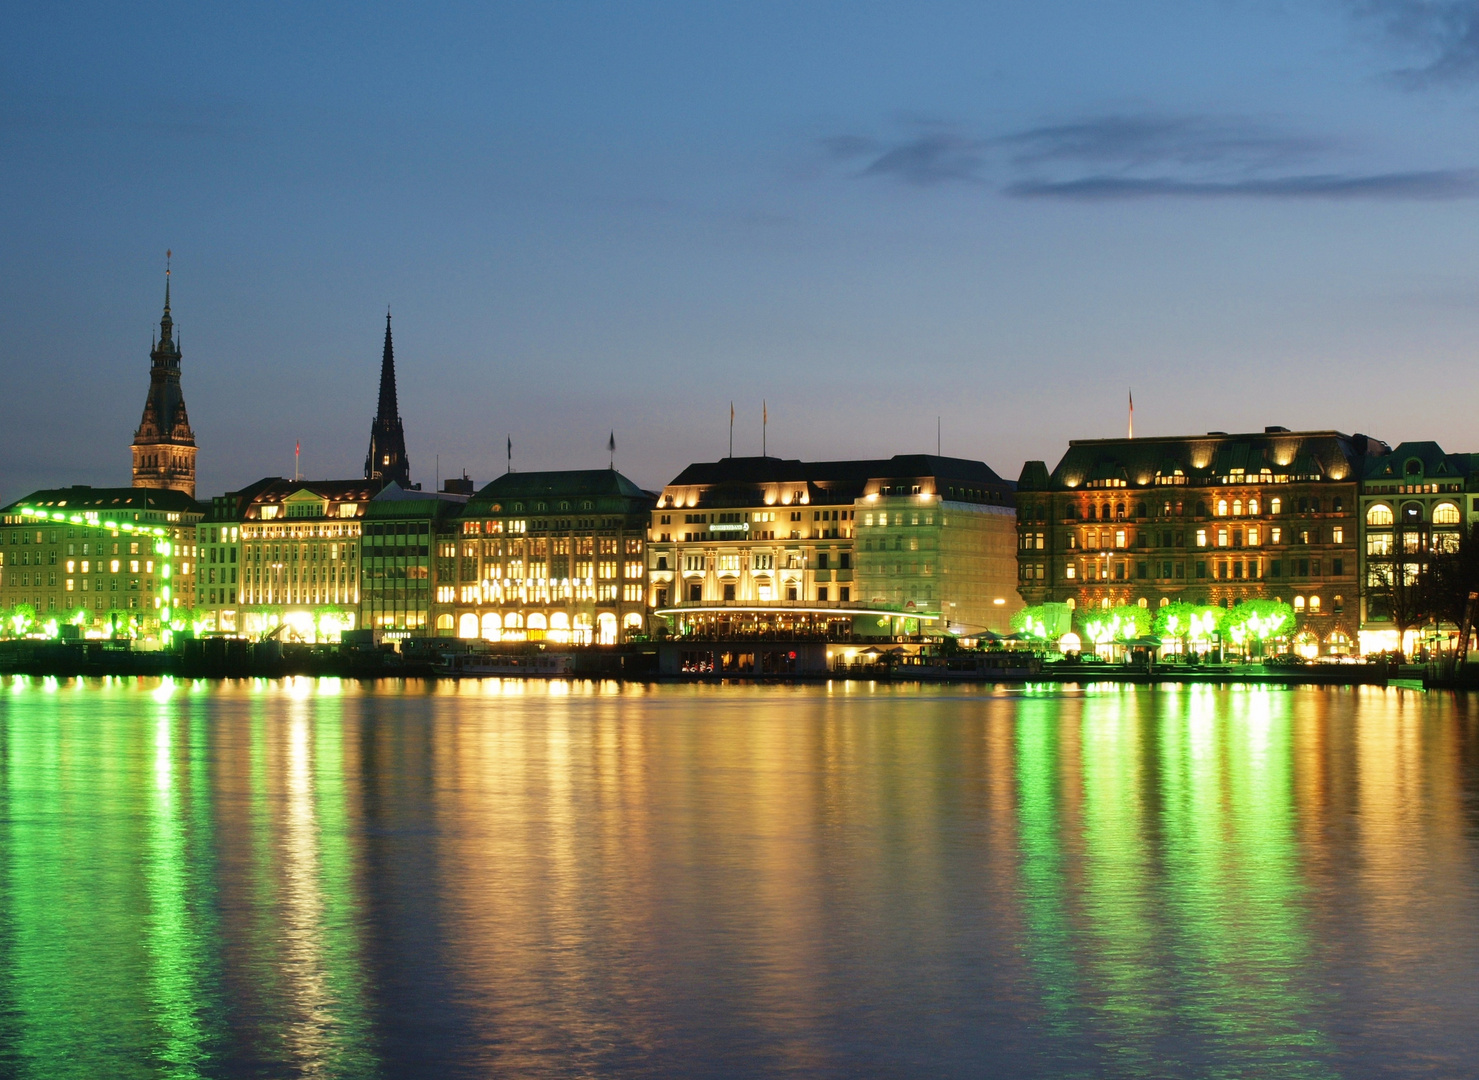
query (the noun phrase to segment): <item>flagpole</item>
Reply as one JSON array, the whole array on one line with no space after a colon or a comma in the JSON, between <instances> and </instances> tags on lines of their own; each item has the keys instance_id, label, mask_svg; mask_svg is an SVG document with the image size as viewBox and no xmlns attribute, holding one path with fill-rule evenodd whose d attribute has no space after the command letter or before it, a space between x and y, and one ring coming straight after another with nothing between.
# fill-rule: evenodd
<instances>
[{"instance_id":1,"label":"flagpole","mask_svg":"<svg viewBox=\"0 0 1479 1080\"><path fill-rule=\"evenodd\" d=\"M295 441L295 482L299 480L300 474L299 462L301 445L300 441Z\"/></svg>"},{"instance_id":2,"label":"flagpole","mask_svg":"<svg viewBox=\"0 0 1479 1080\"><path fill-rule=\"evenodd\" d=\"M766 402L763 399L762 406L762 456L768 456L767 445L768 409Z\"/></svg>"},{"instance_id":3,"label":"flagpole","mask_svg":"<svg viewBox=\"0 0 1479 1080\"><path fill-rule=\"evenodd\" d=\"M1129 391L1129 415L1128 438L1133 440L1133 390Z\"/></svg>"},{"instance_id":4,"label":"flagpole","mask_svg":"<svg viewBox=\"0 0 1479 1080\"><path fill-rule=\"evenodd\" d=\"M735 413L733 402L731 400L729 431L729 457L733 458L733 437Z\"/></svg>"}]
</instances>

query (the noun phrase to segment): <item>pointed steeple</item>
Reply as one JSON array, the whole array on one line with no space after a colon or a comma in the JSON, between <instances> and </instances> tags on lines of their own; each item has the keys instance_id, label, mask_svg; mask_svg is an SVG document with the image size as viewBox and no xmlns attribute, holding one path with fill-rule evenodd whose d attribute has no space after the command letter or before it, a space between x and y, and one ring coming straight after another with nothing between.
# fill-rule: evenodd
<instances>
[{"instance_id":1,"label":"pointed steeple","mask_svg":"<svg viewBox=\"0 0 1479 1080\"><path fill-rule=\"evenodd\" d=\"M181 348L173 333L170 291L170 251L167 255L166 290L159 337L151 349L150 385L140 424L133 439L133 487L164 488L182 491L194 498L196 445L189 423L180 382Z\"/></svg>"},{"instance_id":2,"label":"pointed steeple","mask_svg":"<svg viewBox=\"0 0 1479 1080\"><path fill-rule=\"evenodd\" d=\"M388 483L393 480L403 488L410 488L408 458L405 447L403 427L398 408L390 312L387 311L377 412L372 424L371 439L365 465L365 477Z\"/></svg>"},{"instance_id":3,"label":"pointed steeple","mask_svg":"<svg viewBox=\"0 0 1479 1080\"><path fill-rule=\"evenodd\" d=\"M384 421L398 418L398 409L391 324L391 315L388 309L386 319L386 326L381 369L377 417L377 421Z\"/></svg>"}]
</instances>

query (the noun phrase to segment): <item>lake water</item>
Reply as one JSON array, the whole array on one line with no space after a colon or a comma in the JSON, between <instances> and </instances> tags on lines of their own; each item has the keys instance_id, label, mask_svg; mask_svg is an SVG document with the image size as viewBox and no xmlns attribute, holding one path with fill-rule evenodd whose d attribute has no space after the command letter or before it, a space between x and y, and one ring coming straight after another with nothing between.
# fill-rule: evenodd
<instances>
[{"instance_id":1,"label":"lake water","mask_svg":"<svg viewBox=\"0 0 1479 1080\"><path fill-rule=\"evenodd\" d=\"M113 682L0 679L0 1076L25 1078L651 1076L1292 1077L1479 1076L1479 698L1394 689L1147 687L646 686L590 683Z\"/></svg>"}]
</instances>

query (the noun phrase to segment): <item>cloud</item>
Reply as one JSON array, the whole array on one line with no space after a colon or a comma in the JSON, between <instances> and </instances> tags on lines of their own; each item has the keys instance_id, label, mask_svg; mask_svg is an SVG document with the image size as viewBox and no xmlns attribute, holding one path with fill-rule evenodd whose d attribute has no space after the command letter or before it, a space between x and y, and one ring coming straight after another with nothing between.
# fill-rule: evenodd
<instances>
[{"instance_id":1,"label":"cloud","mask_svg":"<svg viewBox=\"0 0 1479 1080\"><path fill-rule=\"evenodd\" d=\"M1464 198L1479 194L1479 170L1438 170L1360 175L1319 174L1227 181L1210 181L1092 176L1063 181L1021 181L1006 186L1005 193L1020 197L1055 197L1087 200L1165 196L1205 198L1351 199L1355 198L1416 199Z\"/></svg>"},{"instance_id":2,"label":"cloud","mask_svg":"<svg viewBox=\"0 0 1479 1080\"><path fill-rule=\"evenodd\" d=\"M1349 8L1357 18L1374 23L1389 42L1422 55L1425 59L1420 65L1396 70L1393 75L1397 81L1412 88L1468 82L1479 78L1479 0L1347 0Z\"/></svg>"},{"instance_id":3,"label":"cloud","mask_svg":"<svg viewBox=\"0 0 1479 1080\"><path fill-rule=\"evenodd\" d=\"M854 134L831 136L820 143L825 153L861 179L890 179L916 187L961 183L995 187L1007 196L1091 200L1143 198L1378 199L1401 200L1471 197L1479 193L1479 171L1468 169L1365 171L1331 167L1331 158L1351 151L1337 141L1309 136L1249 118L1189 115L1123 114L1093 117L986 137L937 123L907 131L892 140Z\"/></svg>"}]
</instances>

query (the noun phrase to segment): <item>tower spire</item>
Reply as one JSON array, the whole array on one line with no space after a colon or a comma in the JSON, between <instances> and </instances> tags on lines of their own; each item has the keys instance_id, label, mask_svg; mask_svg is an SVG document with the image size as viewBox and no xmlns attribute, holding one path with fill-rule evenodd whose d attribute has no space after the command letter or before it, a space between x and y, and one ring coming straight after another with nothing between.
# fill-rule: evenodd
<instances>
[{"instance_id":1,"label":"tower spire","mask_svg":"<svg viewBox=\"0 0 1479 1080\"><path fill-rule=\"evenodd\" d=\"M166 290L158 340L151 347L150 385L140 423L133 440L133 487L173 489L194 497L196 476L196 447L181 388L180 376L182 351L178 339L174 337L170 295L172 250L166 253Z\"/></svg>"},{"instance_id":2,"label":"tower spire","mask_svg":"<svg viewBox=\"0 0 1479 1080\"><path fill-rule=\"evenodd\" d=\"M377 412L372 424L370 445L365 464L365 477L386 482L394 481L404 488L410 488L408 456L405 449L403 427L398 408L390 311L387 307L385 336L383 348Z\"/></svg>"}]
</instances>

